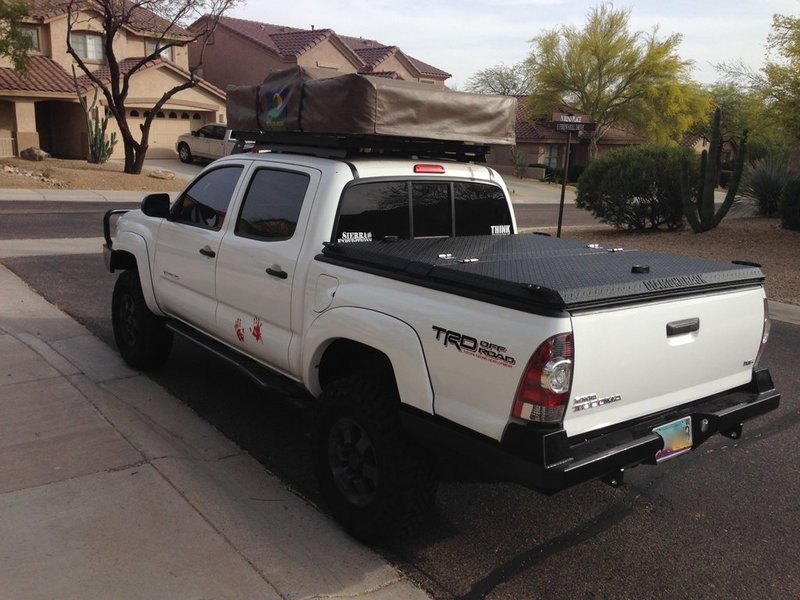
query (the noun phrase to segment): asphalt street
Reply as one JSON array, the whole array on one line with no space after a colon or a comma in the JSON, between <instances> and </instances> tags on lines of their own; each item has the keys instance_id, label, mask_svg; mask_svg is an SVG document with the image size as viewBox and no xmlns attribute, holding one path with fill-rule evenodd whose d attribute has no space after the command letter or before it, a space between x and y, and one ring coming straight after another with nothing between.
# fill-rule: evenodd
<instances>
[{"instance_id":1,"label":"asphalt street","mask_svg":"<svg viewBox=\"0 0 800 600\"><path fill-rule=\"evenodd\" d=\"M438 457L442 480L434 513L414 537L389 542L378 550L437 598L621 598L666 597L683 598L800 598L800 536L800 475L793 447L800 432L796 359L800 350L800 327L775 321L765 360L783 397L781 408L744 429L744 438L736 442L717 436L695 452L655 467L640 467L628 472L625 486L615 489L598 482L547 497L508 483L497 482L451 455ZM178 342L166 367L150 376L311 502L320 503L309 454L309 413L279 397L263 394L241 376L190 345ZM110 299L115 277L105 271L100 253L94 254L8 258L1 261L51 302L55 303L111 346ZM0 202L0 238L99 237L105 205L26 203ZM517 212L520 227L552 227L556 206L526 206ZM576 224L587 216L573 208L566 213Z\"/></svg>"}]
</instances>

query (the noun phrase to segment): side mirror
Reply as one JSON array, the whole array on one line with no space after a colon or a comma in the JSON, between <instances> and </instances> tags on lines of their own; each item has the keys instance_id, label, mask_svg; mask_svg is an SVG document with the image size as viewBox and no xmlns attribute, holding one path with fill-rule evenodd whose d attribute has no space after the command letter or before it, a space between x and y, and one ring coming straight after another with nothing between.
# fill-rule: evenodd
<instances>
[{"instance_id":1,"label":"side mirror","mask_svg":"<svg viewBox=\"0 0 800 600\"><path fill-rule=\"evenodd\" d=\"M169 216L170 204L170 196L166 193L156 193L145 196L141 205L141 210L146 216L158 218L166 218Z\"/></svg>"},{"instance_id":2,"label":"side mirror","mask_svg":"<svg viewBox=\"0 0 800 600\"><path fill-rule=\"evenodd\" d=\"M193 137L198 137L199 133L199 131L197 130L194 130L190 132Z\"/></svg>"}]
</instances>

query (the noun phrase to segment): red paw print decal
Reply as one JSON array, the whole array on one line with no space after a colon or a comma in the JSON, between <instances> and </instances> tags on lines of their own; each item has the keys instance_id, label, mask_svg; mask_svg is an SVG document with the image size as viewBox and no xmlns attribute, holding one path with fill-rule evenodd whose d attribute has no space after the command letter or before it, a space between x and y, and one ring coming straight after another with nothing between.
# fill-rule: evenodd
<instances>
[{"instance_id":1,"label":"red paw print decal","mask_svg":"<svg viewBox=\"0 0 800 600\"><path fill-rule=\"evenodd\" d=\"M261 330L262 322L259 317L253 317L253 325L250 331L256 341L263 344L262 332Z\"/></svg>"},{"instance_id":2,"label":"red paw print decal","mask_svg":"<svg viewBox=\"0 0 800 600\"><path fill-rule=\"evenodd\" d=\"M241 318L237 318L234 324L237 339L241 342L244 342L245 338L245 332L243 327Z\"/></svg>"}]
</instances>

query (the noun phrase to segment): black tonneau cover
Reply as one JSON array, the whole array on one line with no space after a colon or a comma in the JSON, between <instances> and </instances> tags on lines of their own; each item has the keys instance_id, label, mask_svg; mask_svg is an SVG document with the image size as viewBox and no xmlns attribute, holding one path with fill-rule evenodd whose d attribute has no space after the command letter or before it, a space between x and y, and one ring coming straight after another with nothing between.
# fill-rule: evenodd
<instances>
[{"instance_id":1,"label":"black tonneau cover","mask_svg":"<svg viewBox=\"0 0 800 600\"><path fill-rule=\"evenodd\" d=\"M693 258L643 251L602 247L590 247L586 243L533 234L505 235L327 244L318 260L336 264L529 312L550 314L700 293L707 291L761 285L764 279L762 271L754 265L715 262Z\"/></svg>"}]
</instances>

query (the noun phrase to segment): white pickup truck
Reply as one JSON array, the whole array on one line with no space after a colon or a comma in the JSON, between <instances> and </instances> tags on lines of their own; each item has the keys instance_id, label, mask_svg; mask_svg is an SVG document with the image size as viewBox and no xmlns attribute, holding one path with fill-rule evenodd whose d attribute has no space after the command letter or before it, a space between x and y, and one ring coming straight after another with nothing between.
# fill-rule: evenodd
<instances>
[{"instance_id":1,"label":"white pickup truck","mask_svg":"<svg viewBox=\"0 0 800 600\"><path fill-rule=\"evenodd\" d=\"M713 262L518 233L506 186L496 172L484 166L450 160L354 157L288 151L230 155L210 165L171 203L166 193L146 196L141 208L118 217L112 238L112 210L105 216L105 259L110 271L121 270L112 299L114 337L124 359L139 370L160 366L168 359L173 333L188 337L241 368L257 382L304 395L315 405L314 460L321 490L332 514L356 537L370 540L415 522L432 503L436 489L431 446L444 445L514 481L549 494L596 478L619 484L624 470L640 464L655 464L694 449L716 433L738 439L744 422L778 407L779 398L768 371L756 368L769 332L762 272L754 265Z\"/></svg>"},{"instance_id":2,"label":"white pickup truck","mask_svg":"<svg viewBox=\"0 0 800 600\"><path fill-rule=\"evenodd\" d=\"M197 130L180 135L176 142L176 150L181 161L185 163L192 163L197 158L208 160L214 160L230 154L234 151L237 141L228 127L222 123L210 123Z\"/></svg>"}]
</instances>

